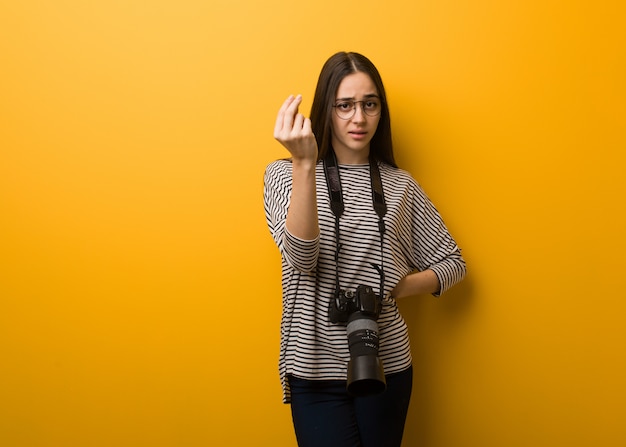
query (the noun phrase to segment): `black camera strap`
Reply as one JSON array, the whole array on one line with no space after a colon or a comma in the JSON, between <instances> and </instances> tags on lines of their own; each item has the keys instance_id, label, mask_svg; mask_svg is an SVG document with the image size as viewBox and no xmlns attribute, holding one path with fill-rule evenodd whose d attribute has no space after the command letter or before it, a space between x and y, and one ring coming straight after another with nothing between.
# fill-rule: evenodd
<instances>
[{"instance_id":1,"label":"black camera strap","mask_svg":"<svg viewBox=\"0 0 626 447\"><path fill-rule=\"evenodd\" d=\"M336 293L340 292L339 269L339 253L341 248L339 220L345 209L344 205L338 165L334 151L331 148L327 153L323 161L325 174L329 192L331 210L335 217L335 229L336 249L335 253ZM372 200L374 209L379 217L378 224L380 236L381 261L380 266L372 263L371 265L377 270L380 276L380 284L379 295L382 302L383 297L385 280L383 265L384 260L383 241L385 230L385 224L383 218L387 211L379 168L376 161L373 157L369 157L370 175L370 179L372 190Z\"/></svg>"}]
</instances>

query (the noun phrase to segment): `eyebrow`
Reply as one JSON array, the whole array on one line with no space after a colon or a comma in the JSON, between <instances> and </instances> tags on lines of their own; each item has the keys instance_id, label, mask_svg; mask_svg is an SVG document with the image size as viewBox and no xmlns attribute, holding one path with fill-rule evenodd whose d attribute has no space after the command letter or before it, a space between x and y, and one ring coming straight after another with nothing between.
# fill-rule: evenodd
<instances>
[{"instance_id":1,"label":"eyebrow","mask_svg":"<svg viewBox=\"0 0 626 447\"><path fill-rule=\"evenodd\" d=\"M363 98L367 99L372 98L376 98L380 99L379 95L375 94L365 94ZM355 100L355 98L353 97L345 97L341 98L337 98L336 101Z\"/></svg>"}]
</instances>

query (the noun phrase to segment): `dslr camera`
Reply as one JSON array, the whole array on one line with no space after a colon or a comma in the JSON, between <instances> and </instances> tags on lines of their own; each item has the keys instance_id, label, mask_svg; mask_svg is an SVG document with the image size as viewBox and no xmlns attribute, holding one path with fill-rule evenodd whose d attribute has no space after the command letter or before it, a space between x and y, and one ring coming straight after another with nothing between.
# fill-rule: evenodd
<instances>
[{"instance_id":1,"label":"dslr camera","mask_svg":"<svg viewBox=\"0 0 626 447\"><path fill-rule=\"evenodd\" d=\"M347 384L347 391L354 396L367 396L382 393L386 388L386 384L382 362L378 356L379 347L378 328L377 320L380 314L382 305L381 299L370 286L359 285L355 292L351 291L338 290L329 305L329 319L331 323L346 323L350 357L348 365Z\"/></svg>"}]
</instances>

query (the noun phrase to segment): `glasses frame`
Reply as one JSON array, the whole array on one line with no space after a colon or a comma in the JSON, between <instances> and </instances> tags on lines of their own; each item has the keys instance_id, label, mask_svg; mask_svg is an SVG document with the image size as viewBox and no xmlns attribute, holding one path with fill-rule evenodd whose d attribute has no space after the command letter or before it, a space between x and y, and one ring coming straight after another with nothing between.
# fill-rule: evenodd
<instances>
[{"instance_id":1,"label":"glasses frame","mask_svg":"<svg viewBox=\"0 0 626 447\"><path fill-rule=\"evenodd\" d=\"M376 96L372 96L362 100L357 101L350 99L338 99L332 106L335 110L335 112L340 119L346 120L350 120L355 116L357 108L357 104L361 102L361 109L364 115L371 117L375 117L380 115L382 111L382 101L380 97ZM355 105L350 116L346 117L341 116L338 109L339 105L338 103L342 103L345 102L351 102ZM369 113L365 110L365 103L374 99L378 100L380 109L373 115Z\"/></svg>"}]
</instances>

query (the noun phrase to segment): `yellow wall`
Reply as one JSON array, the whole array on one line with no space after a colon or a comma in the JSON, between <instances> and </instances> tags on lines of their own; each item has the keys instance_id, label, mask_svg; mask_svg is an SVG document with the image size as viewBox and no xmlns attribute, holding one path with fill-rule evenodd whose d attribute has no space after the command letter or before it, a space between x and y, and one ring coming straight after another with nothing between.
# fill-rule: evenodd
<instances>
[{"instance_id":1,"label":"yellow wall","mask_svg":"<svg viewBox=\"0 0 626 447\"><path fill-rule=\"evenodd\" d=\"M378 66L388 87L399 163L421 180L464 250L470 272L466 281L440 300L420 296L400 303L411 329L417 376L404 446L453 447L626 446L625 278L626 224L624 205L625 7L618 1L517 0L302 2L239 0L54 0L3 1L0 13L0 445L10 447L65 447L294 446L288 406L282 404L277 372L278 328L280 314L279 257L265 226L262 205L262 175L266 163L285 154L271 136L275 113L288 93L303 93L307 111L322 62L335 51L347 49L367 54Z\"/></svg>"}]
</instances>

